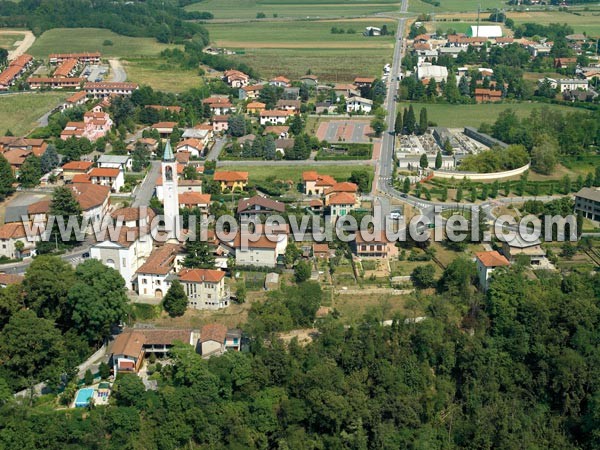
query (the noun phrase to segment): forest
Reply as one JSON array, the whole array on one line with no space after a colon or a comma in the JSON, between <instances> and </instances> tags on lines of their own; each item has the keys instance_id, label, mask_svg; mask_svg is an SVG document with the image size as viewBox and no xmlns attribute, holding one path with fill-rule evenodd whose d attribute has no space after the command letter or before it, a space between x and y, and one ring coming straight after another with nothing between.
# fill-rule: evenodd
<instances>
[{"instance_id":1,"label":"forest","mask_svg":"<svg viewBox=\"0 0 600 450\"><path fill-rule=\"evenodd\" d=\"M158 391L146 391L140 379L130 374L117 378L111 406L58 411L48 407L14 403L6 389L1 389L0 447L8 449L164 449L187 448L226 449L329 449L470 448L591 449L600 447L600 331L600 277L587 274L544 274L532 279L519 264L494 273L487 295L476 291L474 263L460 258L450 264L439 279L427 284L434 288L420 289L407 305L409 313L396 319L390 327L381 325L387 302L368 312L361 321L348 328L332 316L317 323L318 335L311 344L301 346L294 340L284 345L271 330L293 325L304 326L318 303L319 290L301 283L297 288L309 303L303 309L301 296L272 296L268 305L253 312L244 330L250 340L250 352L230 352L204 361L190 345L176 345L171 354L172 364L155 364L150 368L160 374ZM287 316L288 325L269 319ZM427 318L418 323L411 319L421 314Z\"/></svg>"}]
</instances>

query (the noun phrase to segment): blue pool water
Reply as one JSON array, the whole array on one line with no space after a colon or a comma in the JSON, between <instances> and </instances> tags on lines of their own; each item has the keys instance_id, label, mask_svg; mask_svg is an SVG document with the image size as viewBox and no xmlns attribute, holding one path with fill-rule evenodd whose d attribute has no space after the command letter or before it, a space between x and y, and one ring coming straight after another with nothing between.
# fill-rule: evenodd
<instances>
[{"instance_id":1,"label":"blue pool water","mask_svg":"<svg viewBox=\"0 0 600 450\"><path fill-rule=\"evenodd\" d=\"M78 407L84 407L88 405L91 398L93 398L95 390L92 388L81 388L77 393L75 401L75 406Z\"/></svg>"}]
</instances>

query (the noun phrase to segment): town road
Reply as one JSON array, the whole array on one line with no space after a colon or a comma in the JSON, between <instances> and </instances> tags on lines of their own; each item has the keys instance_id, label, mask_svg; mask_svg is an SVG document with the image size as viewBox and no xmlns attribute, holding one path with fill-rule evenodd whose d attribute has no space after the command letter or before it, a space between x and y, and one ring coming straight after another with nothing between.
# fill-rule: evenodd
<instances>
[{"instance_id":1,"label":"town road","mask_svg":"<svg viewBox=\"0 0 600 450\"><path fill-rule=\"evenodd\" d=\"M212 148L208 154L206 158L206 161L217 161L224 146L227 141L226 139L218 138L217 138Z\"/></svg>"},{"instance_id":2,"label":"town road","mask_svg":"<svg viewBox=\"0 0 600 450\"><path fill-rule=\"evenodd\" d=\"M151 166L141 185L137 189L134 194L135 199L131 206L135 208L143 206L148 206L152 197L154 194L155 186L161 170L161 161L152 161Z\"/></svg>"}]
</instances>

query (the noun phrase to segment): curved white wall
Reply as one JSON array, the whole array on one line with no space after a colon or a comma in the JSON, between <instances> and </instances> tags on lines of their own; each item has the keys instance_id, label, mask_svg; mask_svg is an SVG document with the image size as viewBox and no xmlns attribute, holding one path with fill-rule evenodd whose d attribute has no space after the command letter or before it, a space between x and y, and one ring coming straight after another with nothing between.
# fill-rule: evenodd
<instances>
[{"instance_id":1,"label":"curved white wall","mask_svg":"<svg viewBox=\"0 0 600 450\"><path fill-rule=\"evenodd\" d=\"M499 179L509 178L515 176L520 175L531 168L529 163L521 167L508 171L501 172L485 173L466 172L456 171L449 171L433 170L432 172L435 177L447 179L454 178L458 180L461 180L465 178L472 181L491 181Z\"/></svg>"}]
</instances>

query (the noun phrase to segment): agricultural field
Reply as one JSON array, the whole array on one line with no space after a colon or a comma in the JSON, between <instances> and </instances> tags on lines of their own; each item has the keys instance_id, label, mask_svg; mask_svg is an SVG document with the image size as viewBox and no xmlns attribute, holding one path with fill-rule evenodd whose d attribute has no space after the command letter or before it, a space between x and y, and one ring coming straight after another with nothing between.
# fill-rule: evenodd
<instances>
[{"instance_id":1,"label":"agricultural field","mask_svg":"<svg viewBox=\"0 0 600 450\"><path fill-rule=\"evenodd\" d=\"M398 0L375 0L371 2L364 0L345 1L341 0L310 0L306 1L296 0L207 0L189 5L184 9L190 11L204 11L211 12L216 20L223 19L255 19L258 13L263 13L268 18L274 18L274 14L278 18L320 18L343 17L361 16L384 12L397 11L400 5Z\"/></svg>"},{"instance_id":2,"label":"agricultural field","mask_svg":"<svg viewBox=\"0 0 600 450\"><path fill-rule=\"evenodd\" d=\"M248 64L265 77L283 74L291 78L297 78L310 70L324 81L337 82L352 81L356 75L371 76L379 76L384 65L390 62L394 40L393 36L366 37L361 34L366 26L382 27L385 23L390 30L395 30L395 23L389 20L378 18L370 20L360 20L300 22L260 22L233 24L215 24L207 26L212 41L218 46L239 50L241 54L232 57ZM332 26L346 30L353 29L355 34L331 34Z\"/></svg>"},{"instance_id":3,"label":"agricultural field","mask_svg":"<svg viewBox=\"0 0 600 450\"><path fill-rule=\"evenodd\" d=\"M47 58L49 53L58 52L64 53L71 52L85 52L100 51L104 57L122 57L120 58L147 56L155 56L166 48L175 46L158 43L154 38L142 38L122 36L105 29L87 28L77 28L69 29L59 28L46 31L38 38L28 52L37 58ZM113 45L105 45L110 41Z\"/></svg>"},{"instance_id":4,"label":"agricultural field","mask_svg":"<svg viewBox=\"0 0 600 450\"><path fill-rule=\"evenodd\" d=\"M454 128L462 128L465 126L472 126L477 127L483 122L493 123L502 111L507 109L511 109L515 111L519 117L525 117L529 115L532 110L547 107L561 111L576 111L576 109L567 106L532 103L508 103L453 105L447 104L438 104L416 103L412 103L413 107L417 113L423 107L427 108L428 116L429 120L435 122L439 126ZM408 107L408 103L404 102L398 104L400 108Z\"/></svg>"},{"instance_id":5,"label":"agricultural field","mask_svg":"<svg viewBox=\"0 0 600 450\"><path fill-rule=\"evenodd\" d=\"M565 23L573 27L576 33L585 33L589 36L600 36L600 7L593 11L578 10L576 14L566 12L554 11L538 11L516 12L510 12L506 15L514 20L516 24L531 22L543 25L548 25L552 23Z\"/></svg>"},{"instance_id":6,"label":"agricultural field","mask_svg":"<svg viewBox=\"0 0 600 450\"><path fill-rule=\"evenodd\" d=\"M134 59L121 60L127 75L128 82L129 81L152 86L156 90L167 92L179 93L189 89L198 87L204 82L197 71L187 70L171 65L166 64L158 58L138 58Z\"/></svg>"},{"instance_id":7,"label":"agricultural field","mask_svg":"<svg viewBox=\"0 0 600 450\"><path fill-rule=\"evenodd\" d=\"M501 0L438 0L441 6L437 7L424 1L418 0L409 0L409 11L412 12L425 13L456 12L462 12L477 11L479 6L483 12L489 9L506 7L506 2Z\"/></svg>"},{"instance_id":8,"label":"agricultural field","mask_svg":"<svg viewBox=\"0 0 600 450\"><path fill-rule=\"evenodd\" d=\"M9 50L13 50L16 42L20 41L24 38L22 33L10 33L6 32L0 34L0 47Z\"/></svg>"},{"instance_id":9,"label":"agricultural field","mask_svg":"<svg viewBox=\"0 0 600 450\"><path fill-rule=\"evenodd\" d=\"M37 120L47 112L60 104L71 93L65 92L45 92L41 93L32 93L5 95L0 96L0 133L3 135L8 128L16 135L21 135L28 132L37 126Z\"/></svg>"},{"instance_id":10,"label":"agricultural field","mask_svg":"<svg viewBox=\"0 0 600 450\"><path fill-rule=\"evenodd\" d=\"M260 166L249 166L242 163L238 165L228 165L223 167L223 170L240 171L250 171L250 182L263 181L274 176L278 179L300 181L302 172L305 171L317 171L320 173L333 176L337 180L347 180L350 176L352 171L360 169L366 170L372 178L373 174L373 167L368 165L314 165L307 161L306 165L280 165L274 166L270 165Z\"/></svg>"}]
</instances>

